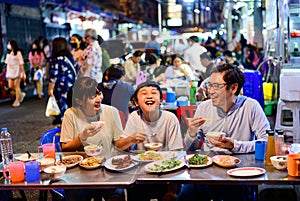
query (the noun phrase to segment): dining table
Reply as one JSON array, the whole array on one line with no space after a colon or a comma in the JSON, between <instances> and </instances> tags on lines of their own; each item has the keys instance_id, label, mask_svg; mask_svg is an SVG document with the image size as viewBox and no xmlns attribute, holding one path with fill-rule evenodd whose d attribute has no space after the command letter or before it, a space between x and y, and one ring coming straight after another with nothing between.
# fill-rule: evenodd
<instances>
[{"instance_id":1,"label":"dining table","mask_svg":"<svg viewBox=\"0 0 300 201\"><path fill-rule=\"evenodd\" d=\"M239 158L239 162L235 167L225 168L215 164L214 162L204 167L191 167L183 160L184 156L188 156L195 153L193 152L180 151L174 153L174 157L186 164L177 169L163 172L150 172L146 170L146 166L151 163L138 160L133 160L133 166L128 169L120 171L105 167L103 164L98 168L90 170L77 166L67 169L63 177L56 180L52 180L46 177L45 173L41 172L41 181L29 183L25 181L16 183L11 182L2 177L0 181L0 190L14 190L18 189L25 190L75 189L93 189L130 188L131 186L143 184L167 184L172 183L183 184L230 185L248 185L256 187L263 184L290 185L300 185L300 177L293 177L288 175L287 170L278 170L271 166L266 166L263 160L256 160L254 153L242 154L236 154L232 156ZM243 175L233 176L228 173L236 168L258 168L264 171L254 175ZM118 151L112 152L110 157L129 154L133 159L137 159L138 150L130 152L123 152ZM57 161L60 155L65 156L77 154L81 155L85 158L88 156L83 152L56 152ZM211 158L217 154L212 152L208 153L203 153L199 152L199 154L207 155ZM2 164L0 164L0 171L3 171Z\"/></svg>"}]
</instances>

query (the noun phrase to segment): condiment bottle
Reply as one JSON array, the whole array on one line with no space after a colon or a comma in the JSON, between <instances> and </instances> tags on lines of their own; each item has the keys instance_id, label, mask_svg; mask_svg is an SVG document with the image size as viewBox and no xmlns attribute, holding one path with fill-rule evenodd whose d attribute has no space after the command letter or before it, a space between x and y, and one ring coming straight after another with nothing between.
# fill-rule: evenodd
<instances>
[{"instance_id":1,"label":"condiment bottle","mask_svg":"<svg viewBox=\"0 0 300 201\"><path fill-rule=\"evenodd\" d=\"M285 155L284 150L284 134L283 130L275 130L276 134L275 135L275 154L278 155Z\"/></svg>"},{"instance_id":2,"label":"condiment bottle","mask_svg":"<svg viewBox=\"0 0 300 201\"><path fill-rule=\"evenodd\" d=\"M266 152L265 165L272 165L270 158L271 156L275 156L275 150L274 135L274 131L272 130L267 130L268 138L267 148Z\"/></svg>"}]
</instances>

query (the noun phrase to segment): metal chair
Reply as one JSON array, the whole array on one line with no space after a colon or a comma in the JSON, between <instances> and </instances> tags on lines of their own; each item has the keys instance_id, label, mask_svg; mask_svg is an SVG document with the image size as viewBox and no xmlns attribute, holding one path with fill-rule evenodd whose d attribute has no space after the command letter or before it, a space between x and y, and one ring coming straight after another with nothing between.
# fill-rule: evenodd
<instances>
[{"instance_id":1,"label":"metal chair","mask_svg":"<svg viewBox=\"0 0 300 201\"><path fill-rule=\"evenodd\" d=\"M60 140L60 136L61 128L59 127L45 131L40 138L41 145L48 143L52 143L53 142L53 138L55 138L54 141L57 153L62 151ZM66 200L64 190L62 189L56 189L54 190L50 190L51 196L52 194L53 201L64 201ZM40 190L39 200L47 200L47 192L46 190L42 190L41 192Z\"/></svg>"}]
</instances>

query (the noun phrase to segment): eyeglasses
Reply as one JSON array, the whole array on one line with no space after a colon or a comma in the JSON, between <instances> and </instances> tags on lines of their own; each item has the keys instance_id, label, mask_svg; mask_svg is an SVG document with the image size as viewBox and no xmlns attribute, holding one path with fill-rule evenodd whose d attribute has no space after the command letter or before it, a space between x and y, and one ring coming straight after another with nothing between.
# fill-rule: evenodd
<instances>
[{"instance_id":1,"label":"eyeglasses","mask_svg":"<svg viewBox=\"0 0 300 201\"><path fill-rule=\"evenodd\" d=\"M222 88L228 84L226 83L220 83L222 84L216 83L208 83L210 82L206 83L206 87L209 89L212 89L217 90Z\"/></svg>"}]
</instances>

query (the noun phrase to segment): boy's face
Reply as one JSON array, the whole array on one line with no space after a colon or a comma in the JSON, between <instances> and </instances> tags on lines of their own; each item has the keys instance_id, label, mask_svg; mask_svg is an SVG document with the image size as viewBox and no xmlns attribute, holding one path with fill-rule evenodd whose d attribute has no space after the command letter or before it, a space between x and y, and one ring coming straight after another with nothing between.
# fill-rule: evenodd
<instances>
[{"instance_id":1,"label":"boy's face","mask_svg":"<svg viewBox=\"0 0 300 201\"><path fill-rule=\"evenodd\" d=\"M136 103L144 113L148 113L159 109L159 105L161 104L160 94L159 90L155 87L151 86L145 86L138 91L137 96L137 101Z\"/></svg>"}]
</instances>

